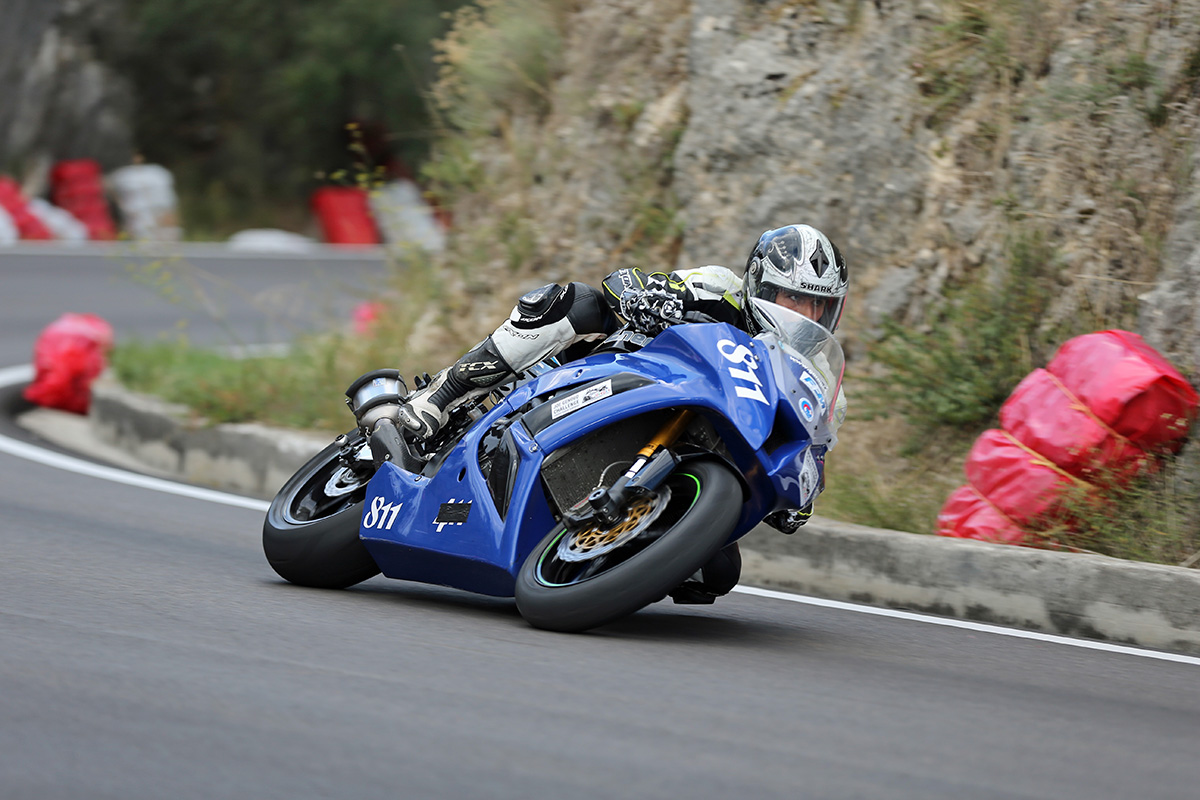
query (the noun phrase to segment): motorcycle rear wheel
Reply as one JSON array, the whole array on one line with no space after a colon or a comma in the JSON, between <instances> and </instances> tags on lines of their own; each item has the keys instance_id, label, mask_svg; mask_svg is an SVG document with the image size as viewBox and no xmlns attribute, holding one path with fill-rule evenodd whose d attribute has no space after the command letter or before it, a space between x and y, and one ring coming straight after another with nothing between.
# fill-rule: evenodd
<instances>
[{"instance_id":1,"label":"motorcycle rear wheel","mask_svg":"<svg viewBox=\"0 0 1200 800\"><path fill-rule=\"evenodd\" d=\"M359 527L369 475L358 474L349 469L339 456L343 449L362 445L365 440L355 431L346 445L331 444L315 456L284 484L271 503L263 526L263 548L268 561L277 574L289 582L309 587L338 589L352 586L381 572L359 538Z\"/></svg>"},{"instance_id":2,"label":"motorcycle rear wheel","mask_svg":"<svg viewBox=\"0 0 1200 800\"><path fill-rule=\"evenodd\" d=\"M563 632L579 632L615 621L661 599L697 571L727 543L741 512L741 487L728 467L715 461L699 460L683 464L668 479L672 498L650 530L609 553L585 561L565 560L559 556L559 544L566 531L558 527L542 540L522 565L517 577L515 594L518 611L534 627Z\"/></svg>"}]
</instances>

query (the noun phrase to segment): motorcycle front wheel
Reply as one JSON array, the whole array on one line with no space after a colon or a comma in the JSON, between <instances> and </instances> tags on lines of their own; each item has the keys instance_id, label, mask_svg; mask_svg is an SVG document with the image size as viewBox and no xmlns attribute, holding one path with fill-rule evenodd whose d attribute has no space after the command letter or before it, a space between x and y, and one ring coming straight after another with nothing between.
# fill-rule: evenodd
<instances>
[{"instance_id":1,"label":"motorcycle front wheel","mask_svg":"<svg viewBox=\"0 0 1200 800\"><path fill-rule=\"evenodd\" d=\"M342 456L364 446L365 440L358 431L349 434L345 445L331 444L315 456L284 484L271 503L263 527L263 548L268 561L277 574L291 583L318 588L347 588L381 572L358 537L367 483L372 475L354 469L354 461L349 462Z\"/></svg>"},{"instance_id":2,"label":"motorcycle front wheel","mask_svg":"<svg viewBox=\"0 0 1200 800\"><path fill-rule=\"evenodd\" d=\"M560 527L551 532L527 558L517 576L515 595L518 610L533 627L574 633L615 621L661 599L695 573L727 543L741 512L741 485L728 467L715 461L699 460L682 464L666 481L670 499L648 528L617 547L590 558L578 558L564 538L573 535Z\"/></svg>"}]
</instances>

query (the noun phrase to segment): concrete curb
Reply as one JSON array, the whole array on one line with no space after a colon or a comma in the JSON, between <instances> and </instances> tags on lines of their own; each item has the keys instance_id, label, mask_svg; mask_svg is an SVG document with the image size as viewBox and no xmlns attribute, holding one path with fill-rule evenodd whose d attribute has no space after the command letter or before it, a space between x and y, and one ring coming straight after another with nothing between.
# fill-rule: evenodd
<instances>
[{"instance_id":1,"label":"concrete curb","mask_svg":"<svg viewBox=\"0 0 1200 800\"><path fill-rule=\"evenodd\" d=\"M270 499L282 484L313 455L330 443L332 438L277 429L254 423L213 425L191 419L186 407L171 404L153 397L128 392L108 377L94 382L88 417L90 426L97 439L126 453L152 470L173 475L190 482Z\"/></svg>"},{"instance_id":2,"label":"concrete curb","mask_svg":"<svg viewBox=\"0 0 1200 800\"><path fill-rule=\"evenodd\" d=\"M1084 638L1118 642L1200 655L1200 571L1189 569L882 530L817 517L790 537L761 525L743 539L743 583L786 590L829 599L910 610ZM185 409L127 391L107 378L95 383L89 420L97 437L153 468L194 482L268 498L313 454L328 444L329 438L249 424L206 426L189 420Z\"/></svg>"}]
</instances>

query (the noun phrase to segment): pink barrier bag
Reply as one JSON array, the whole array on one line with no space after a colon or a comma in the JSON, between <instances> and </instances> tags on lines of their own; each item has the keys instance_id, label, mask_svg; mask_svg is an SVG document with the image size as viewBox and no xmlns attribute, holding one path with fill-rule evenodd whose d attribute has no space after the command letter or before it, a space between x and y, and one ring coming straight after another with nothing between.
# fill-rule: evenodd
<instances>
[{"instance_id":1,"label":"pink barrier bag","mask_svg":"<svg viewBox=\"0 0 1200 800\"><path fill-rule=\"evenodd\" d=\"M1154 464L1155 456L1179 450L1197 413L1198 393L1175 368L1137 335L1126 331L1111 330L1075 337L1062 345L1046 368L1035 370L1018 385L1000 410L1001 430L989 430L979 437L965 461L968 483L951 494L938 517L938 534L1016 544L1037 544L1037 537L1028 529L1053 513L1064 488L1079 480L1084 490L1117 483Z\"/></svg>"},{"instance_id":2,"label":"pink barrier bag","mask_svg":"<svg viewBox=\"0 0 1200 800\"><path fill-rule=\"evenodd\" d=\"M113 331L108 323L97 315L68 313L61 316L42 331L35 344L34 353L35 379L24 391L24 397L34 404L85 415L90 405L90 385L106 366L106 357L113 344Z\"/></svg>"}]
</instances>

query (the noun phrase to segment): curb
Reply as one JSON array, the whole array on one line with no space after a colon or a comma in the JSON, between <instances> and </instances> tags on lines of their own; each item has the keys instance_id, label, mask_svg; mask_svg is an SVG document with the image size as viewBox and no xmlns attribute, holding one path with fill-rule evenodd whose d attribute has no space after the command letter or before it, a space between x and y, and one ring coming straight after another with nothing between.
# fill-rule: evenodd
<instances>
[{"instance_id":1,"label":"curb","mask_svg":"<svg viewBox=\"0 0 1200 800\"><path fill-rule=\"evenodd\" d=\"M760 524L743 539L743 583L830 599L926 613L1095 640L1109 641L1200 655L1200 570L877 529L818 517L789 537ZM328 437L249 424L206 425L189 419L186 408L127 391L107 377L94 384L89 423L97 437L150 467L193 482L267 498L311 456L328 444Z\"/></svg>"},{"instance_id":2,"label":"curb","mask_svg":"<svg viewBox=\"0 0 1200 800\"><path fill-rule=\"evenodd\" d=\"M110 378L102 378L93 384L88 422L94 436L102 442L124 452L150 469L209 487L243 493L268 500L313 455L330 443L331 437L282 430L255 423L209 425L202 420L192 419L186 407L168 403L157 398L128 392Z\"/></svg>"}]
</instances>

